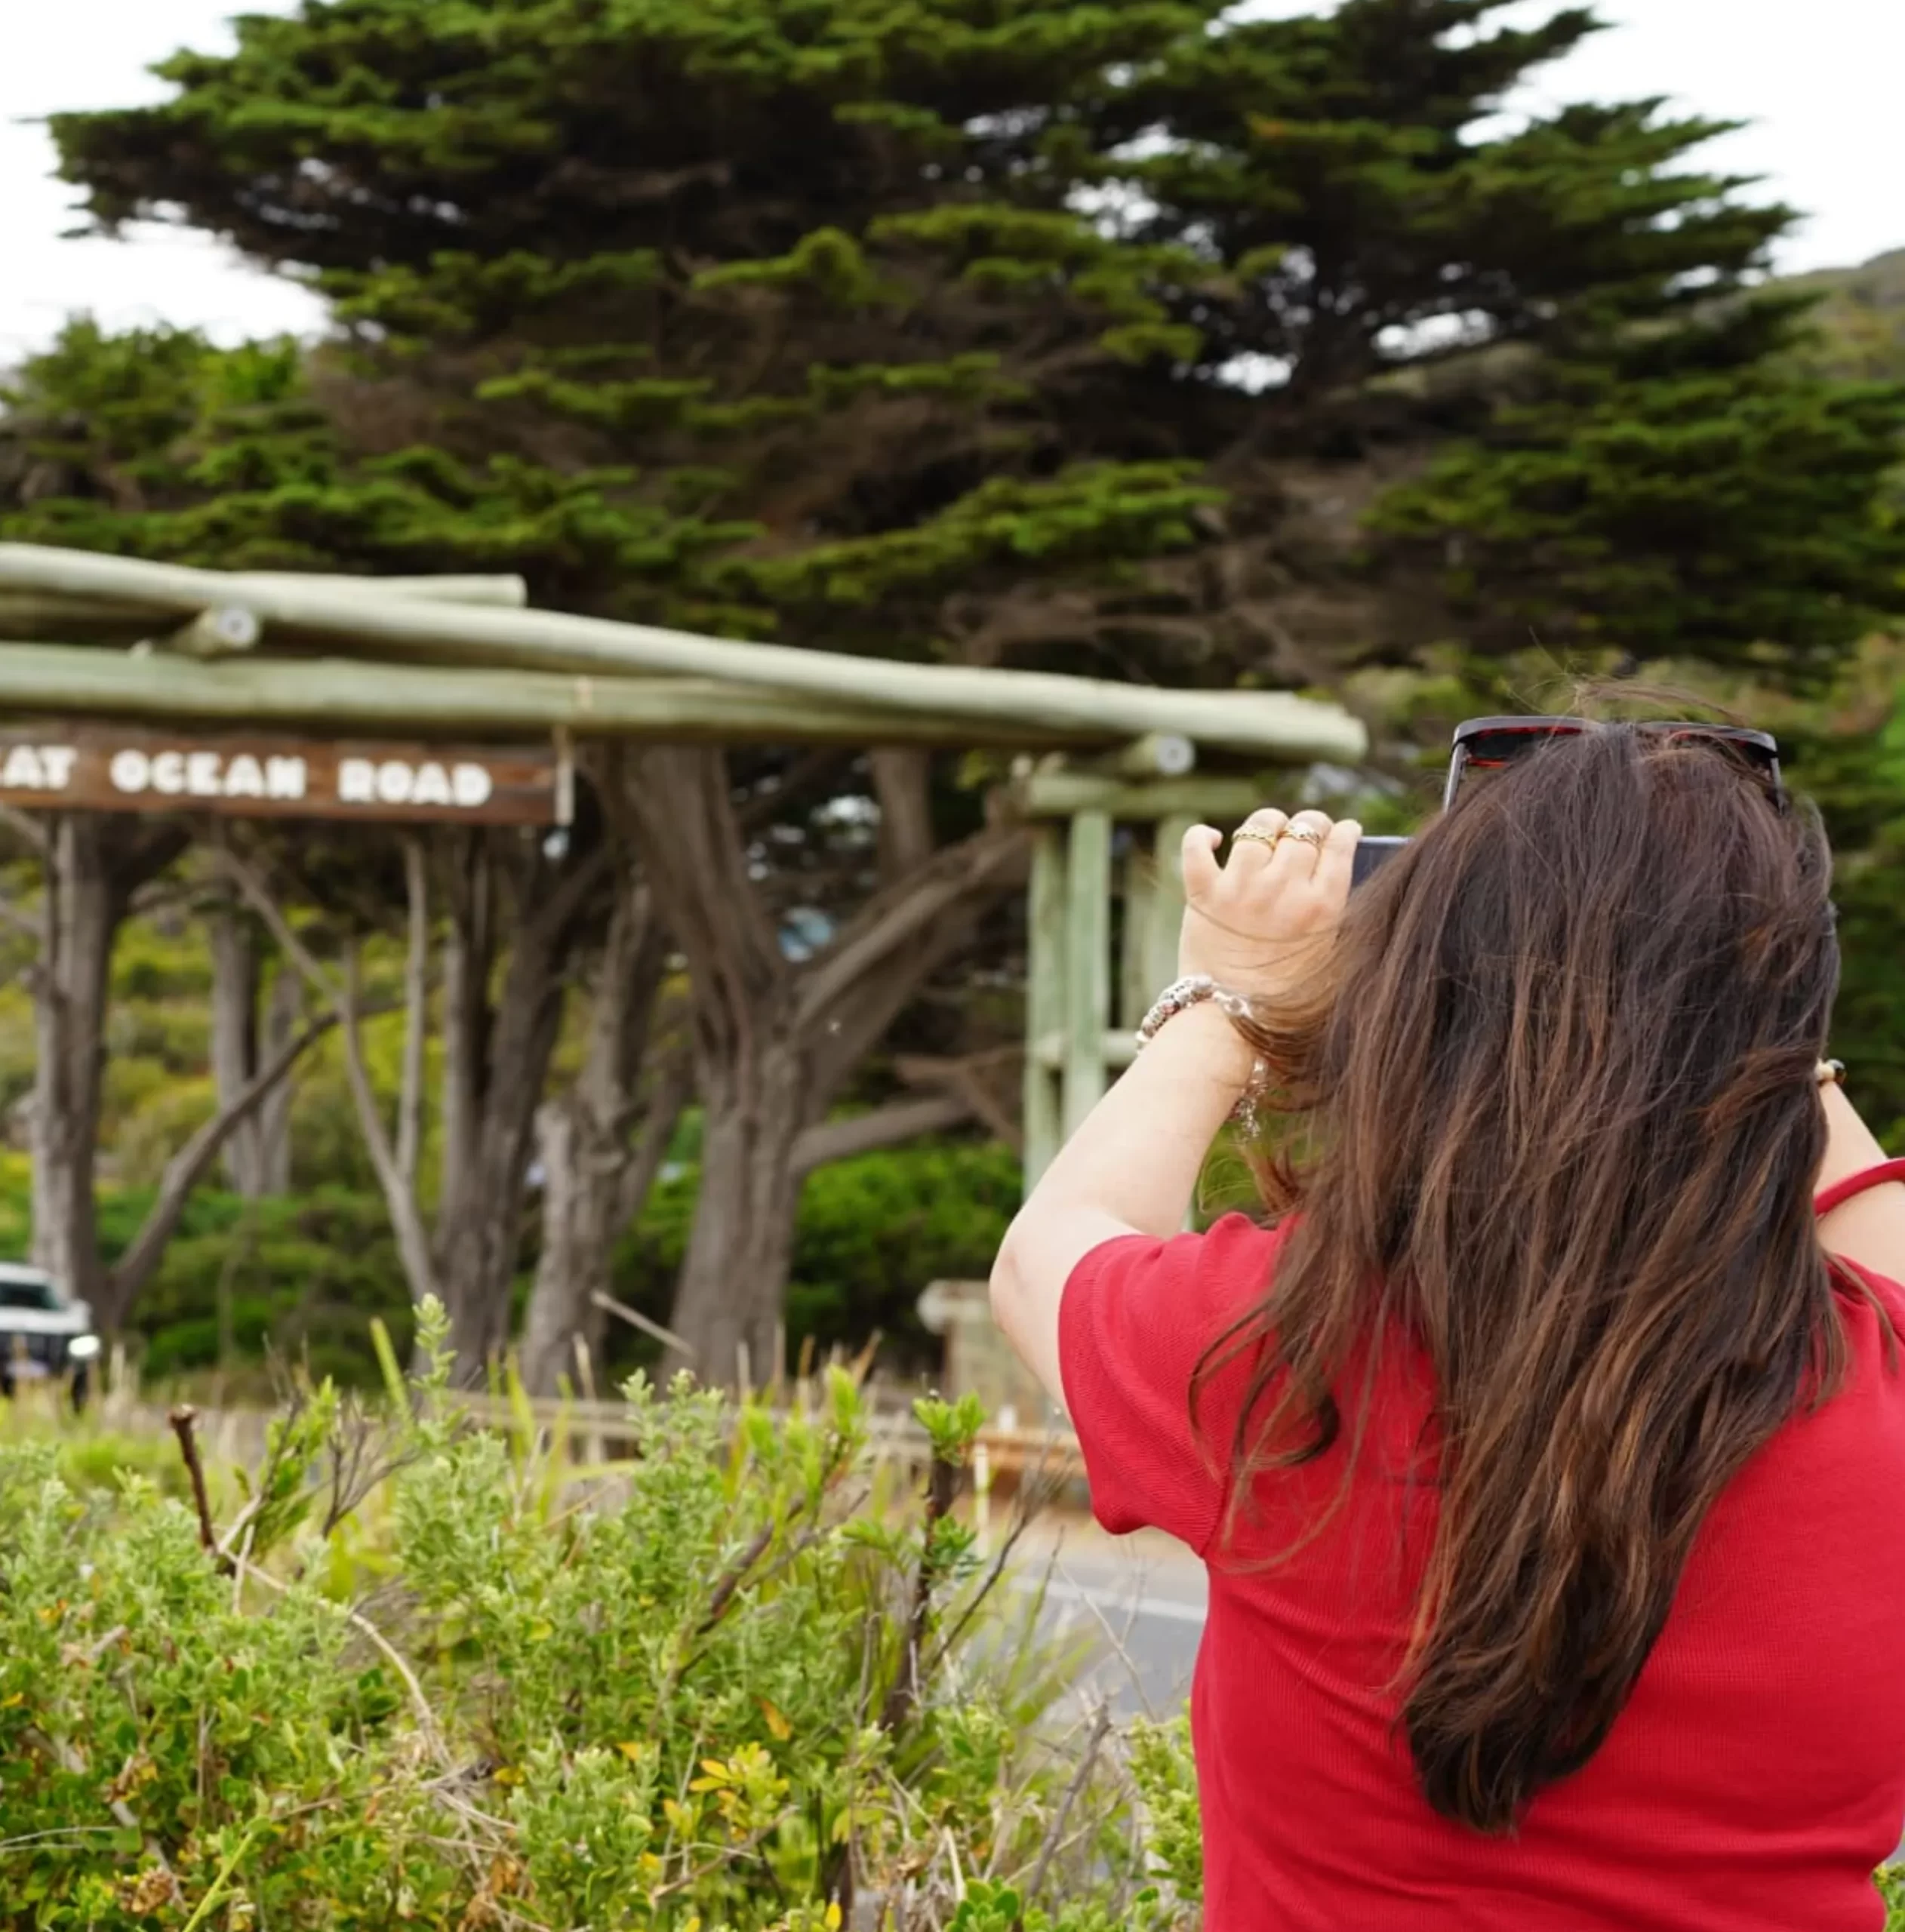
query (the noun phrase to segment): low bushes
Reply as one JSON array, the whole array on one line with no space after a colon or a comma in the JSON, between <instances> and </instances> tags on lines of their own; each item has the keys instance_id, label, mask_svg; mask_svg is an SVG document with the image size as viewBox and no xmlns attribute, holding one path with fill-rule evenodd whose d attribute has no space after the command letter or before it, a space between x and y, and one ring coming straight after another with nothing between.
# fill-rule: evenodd
<instances>
[{"instance_id":1,"label":"low bushes","mask_svg":"<svg viewBox=\"0 0 1905 1932\"><path fill-rule=\"evenodd\" d=\"M857 1392L839 1375L790 1417L632 1385L628 1463L579 1473L560 1450L460 1428L437 1374L398 1421L371 1422L321 1388L277 1426L264 1467L245 1481L214 1471L208 1522L137 1474L104 1491L62 1474L57 1443L0 1444L0 1924L11 1932L208 1932L211 1927L780 1932L903 1924L916 1932L1159 1932L1194 1923L1197 1865L1180 1731L1145 1732L1134 1749L1060 1701L1079 1660L1032 1640L1030 1593L998 1582L947 1506L977 1413L922 1404L940 1460L924 1509L876 1506Z\"/></svg>"},{"instance_id":2,"label":"low bushes","mask_svg":"<svg viewBox=\"0 0 1905 1932\"><path fill-rule=\"evenodd\" d=\"M412 1317L408 1294L381 1198L374 1192L331 1186L288 1198L249 1203L212 1188L196 1192L155 1277L133 1310L131 1326L150 1380L211 1368L255 1367L268 1352L306 1361L313 1373L349 1386L374 1386L378 1371L366 1339L369 1321L379 1318L406 1344ZM802 1195L788 1302L789 1342L858 1347L877 1329L908 1365L933 1359L936 1348L919 1329L914 1303L933 1278L984 1277L1019 1197L1019 1166L1008 1149L979 1143L926 1142L835 1164L812 1175ZM688 1230L697 1177L691 1167L664 1181L616 1256L616 1294L657 1320L665 1318ZM24 1255L30 1238L30 1174L24 1156L0 1155L0 1256ZM132 1240L152 1201L150 1189L103 1187L100 1197L100 1238L109 1257ZM611 1334L609 1374L616 1377L652 1358L629 1330ZM534 1265L534 1213L528 1217L522 1291Z\"/></svg>"}]
</instances>

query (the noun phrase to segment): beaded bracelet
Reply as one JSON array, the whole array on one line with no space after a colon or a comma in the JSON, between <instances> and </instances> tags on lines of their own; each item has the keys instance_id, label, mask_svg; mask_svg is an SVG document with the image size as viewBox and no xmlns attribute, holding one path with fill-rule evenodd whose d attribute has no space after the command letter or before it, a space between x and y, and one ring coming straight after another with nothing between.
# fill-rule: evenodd
<instances>
[{"instance_id":1,"label":"beaded bracelet","mask_svg":"<svg viewBox=\"0 0 1905 1932\"><path fill-rule=\"evenodd\" d=\"M1206 1002L1214 1004L1234 1022L1251 1018L1254 1009L1248 996L1221 986L1205 974L1182 977L1165 988L1140 1022L1135 1035L1135 1048L1140 1051L1171 1018L1193 1006ZM1254 1060L1251 1073L1231 1115L1246 1134L1254 1137L1259 1131L1260 1106L1270 1085L1270 1069L1260 1057Z\"/></svg>"}]
</instances>

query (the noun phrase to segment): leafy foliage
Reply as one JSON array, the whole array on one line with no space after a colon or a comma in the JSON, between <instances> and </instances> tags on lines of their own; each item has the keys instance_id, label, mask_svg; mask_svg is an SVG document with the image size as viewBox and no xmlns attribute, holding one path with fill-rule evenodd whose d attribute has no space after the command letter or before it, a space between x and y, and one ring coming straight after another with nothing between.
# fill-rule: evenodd
<instances>
[{"instance_id":1,"label":"leafy foliage","mask_svg":"<svg viewBox=\"0 0 1905 1932\"><path fill-rule=\"evenodd\" d=\"M1017 1886L1049 1932L1183 1925L1189 1906L1147 1871L1140 1796L1116 1754L1100 1754L1085 1792L1073 1793L1056 1700L1068 1660L997 1640L1015 1614L993 1602L970 1534L931 1508L919 1519L869 1509L863 1484L866 1418L852 1383L838 1375L786 1417L631 1384L626 1463L590 1476L567 1465L565 1444L464 1429L444 1401L440 1360L414 1415L382 1433L320 1388L286 1417L245 1501L208 1551L189 1508L128 1473L115 1494L74 1488L50 1443L0 1444L0 1923L35 1932L252 1924L325 1927L589 1927L596 1932L778 1932L841 1925L844 1887L863 1898L906 1888L910 1924L972 1927ZM965 1460L977 1415L945 1410L929 1417L944 1468ZM442 1316L428 1309L424 1342L441 1343ZM351 1606L375 1585L375 1617ZM1083 1847L1059 1847L1054 1820Z\"/></svg>"},{"instance_id":2,"label":"leafy foliage","mask_svg":"<svg viewBox=\"0 0 1905 1932\"><path fill-rule=\"evenodd\" d=\"M172 336L115 344L82 327L17 385L11 528L81 543L236 561L527 568L542 599L861 650L1066 664L1184 681L1331 682L1350 661L1407 661L1439 638L1511 651L1527 638L1824 668L1897 598L1905 542L1869 508L1905 419L1897 389L1842 386L1802 355L1798 304L1744 299L1790 217L1696 159L1721 125L1644 103L1567 106L1519 124L1496 112L1517 84L1597 29L1584 8L1504 26L1503 0L1353 0L1325 14L1250 20L1208 0L1097 7L986 0L516 0L473 11L460 0L315 5L245 19L232 54L174 56L158 105L57 118L64 168L102 226L161 213L227 235L255 262L313 278L332 300L338 334L300 369L282 345L227 354Z\"/></svg>"},{"instance_id":3,"label":"leafy foliage","mask_svg":"<svg viewBox=\"0 0 1905 1932\"><path fill-rule=\"evenodd\" d=\"M295 1361L349 1387L374 1384L377 1364L365 1339L366 1322L380 1318L406 1346L413 1315L382 1199L364 1185L318 1181L291 1198L248 1202L211 1187L196 1192L154 1280L134 1310L128 1331L143 1350L143 1371L154 1382L216 1367L257 1378L267 1353ZM789 1347L796 1354L805 1342L858 1349L875 1330L887 1337L891 1356L912 1366L934 1360L935 1347L920 1330L915 1303L928 1280L983 1278L1020 1195L1017 1160L994 1144L926 1142L823 1168L805 1183L797 1219L787 1319ZM691 1164L660 1187L616 1256L615 1294L655 1318L663 1319L691 1219L697 1183ZM0 1155L0 1254L23 1254L30 1232L31 1180L23 1158ZM109 1258L124 1251L150 1207L149 1188L104 1187L99 1200L100 1241ZM652 1360L648 1346L623 1331L614 1337L611 1366Z\"/></svg>"}]
</instances>

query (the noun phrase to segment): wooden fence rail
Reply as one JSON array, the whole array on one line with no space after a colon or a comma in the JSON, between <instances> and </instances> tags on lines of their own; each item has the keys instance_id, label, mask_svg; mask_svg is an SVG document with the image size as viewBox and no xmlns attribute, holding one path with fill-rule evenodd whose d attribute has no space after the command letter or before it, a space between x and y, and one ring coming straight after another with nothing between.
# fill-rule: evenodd
<instances>
[{"instance_id":1,"label":"wooden fence rail","mask_svg":"<svg viewBox=\"0 0 1905 1932\"><path fill-rule=\"evenodd\" d=\"M632 1446L633 1432L626 1406L613 1400L529 1400L526 1405L500 1395L460 1395L452 1398L479 1426L513 1432L526 1412L537 1432L550 1441L564 1434L583 1462L598 1464L617 1459ZM1060 1483L1082 1479L1084 1466L1077 1440L1069 1432L1021 1428L982 1429L974 1444L974 1472L982 1488L1001 1478L1013 1483L1033 1472ZM272 1411L260 1408L202 1408L197 1411L199 1431L208 1455L216 1460L255 1464L261 1457ZM923 1475L931 1456L926 1432L904 1411L876 1411L869 1418L870 1447L875 1463L909 1478ZM102 1404L102 1419L114 1428L138 1433L163 1433L169 1426L165 1407L114 1392Z\"/></svg>"}]
</instances>

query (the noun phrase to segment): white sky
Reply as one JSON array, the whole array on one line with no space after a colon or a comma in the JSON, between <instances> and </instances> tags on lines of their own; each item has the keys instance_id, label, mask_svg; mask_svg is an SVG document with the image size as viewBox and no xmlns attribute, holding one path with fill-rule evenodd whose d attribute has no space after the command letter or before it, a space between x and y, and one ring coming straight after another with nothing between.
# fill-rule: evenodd
<instances>
[{"instance_id":1,"label":"white sky","mask_svg":"<svg viewBox=\"0 0 1905 1932\"><path fill-rule=\"evenodd\" d=\"M1713 164L1767 177L1768 191L1808 214L1780 265L1798 269L1851 263L1905 244L1905 179L1897 164L1899 78L1905 70L1905 5L1900 0L1603 0L1612 27L1540 79L1534 100L1667 95L1704 114L1750 120L1754 125L1712 151ZM157 229L123 243L60 238L72 223L70 192L53 179L51 141L31 118L63 109L129 105L162 97L143 68L181 45L208 50L229 45L223 19L235 10L287 11L291 0L0 0L7 18L0 87L0 367L46 341L67 314L88 309L114 327L162 320L208 328L220 339L316 325L317 305L303 291L246 269L205 238ZM1279 11L1304 11L1309 0L1263 0Z\"/></svg>"}]
</instances>

